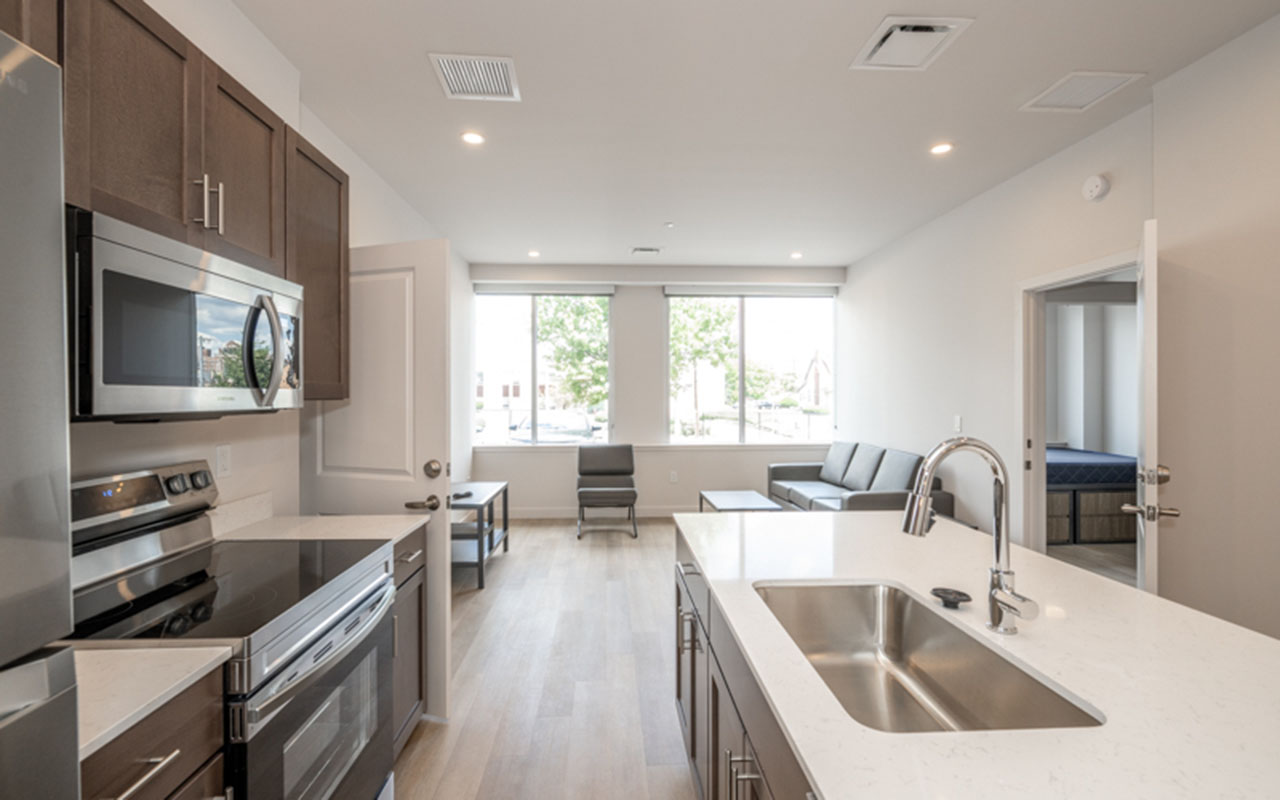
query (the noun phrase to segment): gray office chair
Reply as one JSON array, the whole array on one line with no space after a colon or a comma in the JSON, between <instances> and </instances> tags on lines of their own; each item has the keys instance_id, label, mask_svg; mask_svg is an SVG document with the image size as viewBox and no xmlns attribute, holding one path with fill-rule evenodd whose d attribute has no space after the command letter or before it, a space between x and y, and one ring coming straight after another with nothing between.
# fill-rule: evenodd
<instances>
[{"instance_id":1,"label":"gray office chair","mask_svg":"<svg viewBox=\"0 0 1280 800\"><path fill-rule=\"evenodd\" d=\"M638 538L635 506L638 494L635 487L633 450L630 444L581 445L578 450L578 481L577 486L578 508L577 538L581 540L586 508L626 508L633 527L632 536Z\"/></svg>"}]
</instances>

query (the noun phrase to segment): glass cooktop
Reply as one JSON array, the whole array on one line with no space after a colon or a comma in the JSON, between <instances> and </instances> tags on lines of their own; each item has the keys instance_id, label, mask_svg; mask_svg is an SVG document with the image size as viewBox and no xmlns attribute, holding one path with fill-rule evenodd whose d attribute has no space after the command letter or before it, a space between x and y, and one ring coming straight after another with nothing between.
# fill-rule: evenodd
<instances>
[{"instance_id":1,"label":"glass cooktop","mask_svg":"<svg viewBox=\"0 0 1280 800\"><path fill-rule=\"evenodd\" d=\"M197 571L184 578L130 600L109 611L84 621L75 631L73 638L173 638L214 639L247 637L280 616L379 548L384 543L376 540L272 541L219 541L206 548L208 557L197 560Z\"/></svg>"}]
</instances>

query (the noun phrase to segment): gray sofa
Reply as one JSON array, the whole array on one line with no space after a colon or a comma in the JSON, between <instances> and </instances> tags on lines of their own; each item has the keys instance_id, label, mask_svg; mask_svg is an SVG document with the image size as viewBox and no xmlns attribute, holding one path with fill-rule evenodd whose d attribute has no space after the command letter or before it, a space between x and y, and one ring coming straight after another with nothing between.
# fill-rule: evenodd
<instances>
[{"instance_id":1,"label":"gray sofa","mask_svg":"<svg viewBox=\"0 0 1280 800\"><path fill-rule=\"evenodd\" d=\"M772 464L768 466L768 492L771 499L787 509L840 511L845 510L900 510L905 508L908 494L923 460L923 456L864 443L836 442L831 445L824 461ZM940 479L935 479L932 493L934 509L938 514L949 517L954 515L954 496L943 490Z\"/></svg>"}]
</instances>

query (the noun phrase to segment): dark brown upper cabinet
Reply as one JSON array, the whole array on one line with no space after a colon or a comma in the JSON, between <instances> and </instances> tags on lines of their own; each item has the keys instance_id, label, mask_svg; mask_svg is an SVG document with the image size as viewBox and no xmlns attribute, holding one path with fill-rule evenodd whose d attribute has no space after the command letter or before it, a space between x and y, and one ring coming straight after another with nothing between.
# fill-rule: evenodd
<instances>
[{"instance_id":1,"label":"dark brown upper cabinet","mask_svg":"<svg viewBox=\"0 0 1280 800\"><path fill-rule=\"evenodd\" d=\"M51 60L57 61L59 57L58 48L58 0L0 0L0 30L29 46Z\"/></svg>"},{"instance_id":2,"label":"dark brown upper cabinet","mask_svg":"<svg viewBox=\"0 0 1280 800\"><path fill-rule=\"evenodd\" d=\"M212 252L284 277L286 244L285 184L286 128L283 120L213 62L206 58L204 90L203 174L207 176L212 222L205 234L205 249Z\"/></svg>"},{"instance_id":3,"label":"dark brown upper cabinet","mask_svg":"<svg viewBox=\"0 0 1280 800\"><path fill-rule=\"evenodd\" d=\"M286 279L304 286L304 390L306 399L346 399L349 395L349 180L346 174L294 130L289 128L287 138L287 258Z\"/></svg>"},{"instance_id":4,"label":"dark brown upper cabinet","mask_svg":"<svg viewBox=\"0 0 1280 800\"><path fill-rule=\"evenodd\" d=\"M63 30L66 202L103 213L195 246L204 246L204 220L200 180L203 143L201 113L203 56L188 40L140 0L65 0Z\"/></svg>"}]
</instances>

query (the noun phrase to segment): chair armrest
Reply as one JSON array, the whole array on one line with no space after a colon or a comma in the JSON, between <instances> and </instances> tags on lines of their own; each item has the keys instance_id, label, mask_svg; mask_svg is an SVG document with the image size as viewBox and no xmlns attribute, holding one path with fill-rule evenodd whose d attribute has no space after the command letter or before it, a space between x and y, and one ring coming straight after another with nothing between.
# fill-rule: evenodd
<instances>
[{"instance_id":1,"label":"chair armrest","mask_svg":"<svg viewBox=\"0 0 1280 800\"><path fill-rule=\"evenodd\" d=\"M902 490L883 490L875 491L848 492L841 496L841 510L902 510L906 508L909 492Z\"/></svg>"},{"instance_id":2,"label":"chair armrest","mask_svg":"<svg viewBox=\"0 0 1280 800\"><path fill-rule=\"evenodd\" d=\"M791 462L785 463L770 464L767 468L768 474L767 483L776 480L817 480L823 466L822 462Z\"/></svg>"}]
</instances>

